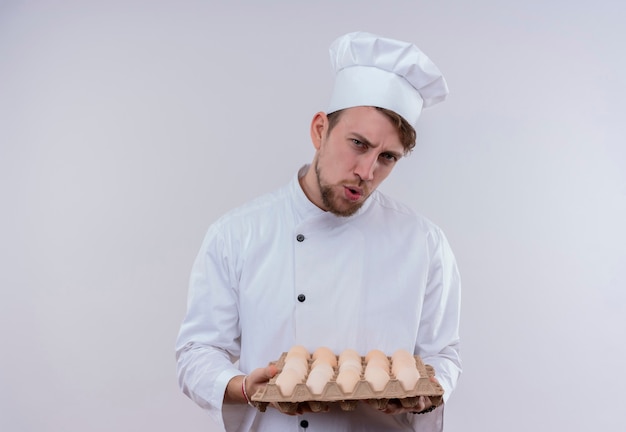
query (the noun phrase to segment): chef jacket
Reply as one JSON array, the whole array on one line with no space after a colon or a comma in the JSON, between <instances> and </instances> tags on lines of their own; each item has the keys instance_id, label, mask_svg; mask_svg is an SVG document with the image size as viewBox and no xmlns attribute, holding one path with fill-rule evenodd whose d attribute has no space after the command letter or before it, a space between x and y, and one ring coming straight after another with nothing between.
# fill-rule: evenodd
<instances>
[{"instance_id":1,"label":"chef jacket","mask_svg":"<svg viewBox=\"0 0 626 432\"><path fill-rule=\"evenodd\" d=\"M338 354L349 347L364 355L374 348L389 354L401 348L421 356L424 362L433 366L447 401L462 370L459 351L460 281L454 256L442 231L431 222L378 191L374 191L357 212L349 217L339 217L318 208L305 195L297 179L308 170L305 165L289 184L227 213L209 228L191 272L187 313L181 326L176 346L179 383L184 393L209 412L213 419L230 431L430 431L442 430L443 406L428 414L387 415L362 402L354 412L332 407L330 412L288 416L270 407L264 414L244 404L222 404L228 380L276 360L293 345L302 345L312 352L319 347L326 346Z\"/></svg>"}]
</instances>

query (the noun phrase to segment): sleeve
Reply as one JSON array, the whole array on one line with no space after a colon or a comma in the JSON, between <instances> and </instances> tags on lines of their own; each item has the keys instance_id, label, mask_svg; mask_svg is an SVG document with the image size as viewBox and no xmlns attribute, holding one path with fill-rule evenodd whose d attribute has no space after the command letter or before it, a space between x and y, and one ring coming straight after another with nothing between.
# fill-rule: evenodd
<instances>
[{"instance_id":1,"label":"sleeve","mask_svg":"<svg viewBox=\"0 0 626 432\"><path fill-rule=\"evenodd\" d=\"M240 330L238 314L238 300L233 258L226 241L217 227L211 227L207 233L192 268L189 286L187 311L181 326L176 343L176 351L178 382L183 392L198 405L207 410L211 417L219 424L224 425L224 419L222 414L224 393L229 380L234 376L243 374L233 365L240 353Z\"/></svg>"},{"instance_id":2,"label":"sleeve","mask_svg":"<svg viewBox=\"0 0 626 432\"><path fill-rule=\"evenodd\" d=\"M461 294L461 281L455 258L444 234L437 228L431 232L430 242L431 254L430 266L423 307L417 338L417 349L424 362L434 368L436 377L444 390L444 401L448 400L455 387L462 370L462 365L460 355L460 340L459 333Z\"/></svg>"}]
</instances>

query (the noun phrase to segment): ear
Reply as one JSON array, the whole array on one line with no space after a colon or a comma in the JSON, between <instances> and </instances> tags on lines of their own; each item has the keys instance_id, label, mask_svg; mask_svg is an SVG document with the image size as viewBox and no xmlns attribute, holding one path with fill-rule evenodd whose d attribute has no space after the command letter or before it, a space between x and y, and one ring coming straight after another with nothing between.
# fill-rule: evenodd
<instances>
[{"instance_id":1,"label":"ear","mask_svg":"<svg viewBox=\"0 0 626 432\"><path fill-rule=\"evenodd\" d=\"M326 133L328 125L328 118L324 112L319 112L314 115L311 123L310 132L312 142L317 151L319 150L322 142L322 139Z\"/></svg>"}]
</instances>

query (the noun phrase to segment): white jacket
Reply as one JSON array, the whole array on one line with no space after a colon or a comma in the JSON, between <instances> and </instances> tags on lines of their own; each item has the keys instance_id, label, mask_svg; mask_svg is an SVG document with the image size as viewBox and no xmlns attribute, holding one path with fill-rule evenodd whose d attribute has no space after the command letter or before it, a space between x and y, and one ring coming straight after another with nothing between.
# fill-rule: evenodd
<instances>
[{"instance_id":1,"label":"white jacket","mask_svg":"<svg viewBox=\"0 0 626 432\"><path fill-rule=\"evenodd\" d=\"M210 227L194 264L190 280L188 308L176 345L179 381L184 392L229 431L413 431L433 431L442 429L443 408L424 415L407 414L392 416L379 412L364 404L352 412L338 410L322 413L288 416L270 408L263 414L245 405L222 405L225 388L230 378L267 365L297 343L312 351L323 345L338 353L350 347L364 355L373 348L390 354L401 348L415 353L434 368L447 400L455 386L461 371L459 349L460 281L455 260L445 236L437 226L376 190L356 214L350 217L339 217L321 210L308 200L295 177L288 185L229 212Z\"/></svg>"}]
</instances>

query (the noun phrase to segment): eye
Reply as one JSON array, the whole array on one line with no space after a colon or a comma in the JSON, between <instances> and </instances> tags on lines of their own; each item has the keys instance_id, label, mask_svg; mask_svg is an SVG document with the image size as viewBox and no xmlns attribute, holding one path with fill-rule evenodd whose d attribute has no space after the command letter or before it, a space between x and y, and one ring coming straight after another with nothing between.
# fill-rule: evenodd
<instances>
[{"instance_id":1,"label":"eye","mask_svg":"<svg viewBox=\"0 0 626 432\"><path fill-rule=\"evenodd\" d=\"M394 154L390 153L383 153L379 156L382 158L386 161L391 162L395 162L399 159Z\"/></svg>"},{"instance_id":2,"label":"eye","mask_svg":"<svg viewBox=\"0 0 626 432\"><path fill-rule=\"evenodd\" d=\"M366 144L359 140L354 138L351 139L351 140L354 145L358 147L366 147Z\"/></svg>"}]
</instances>

